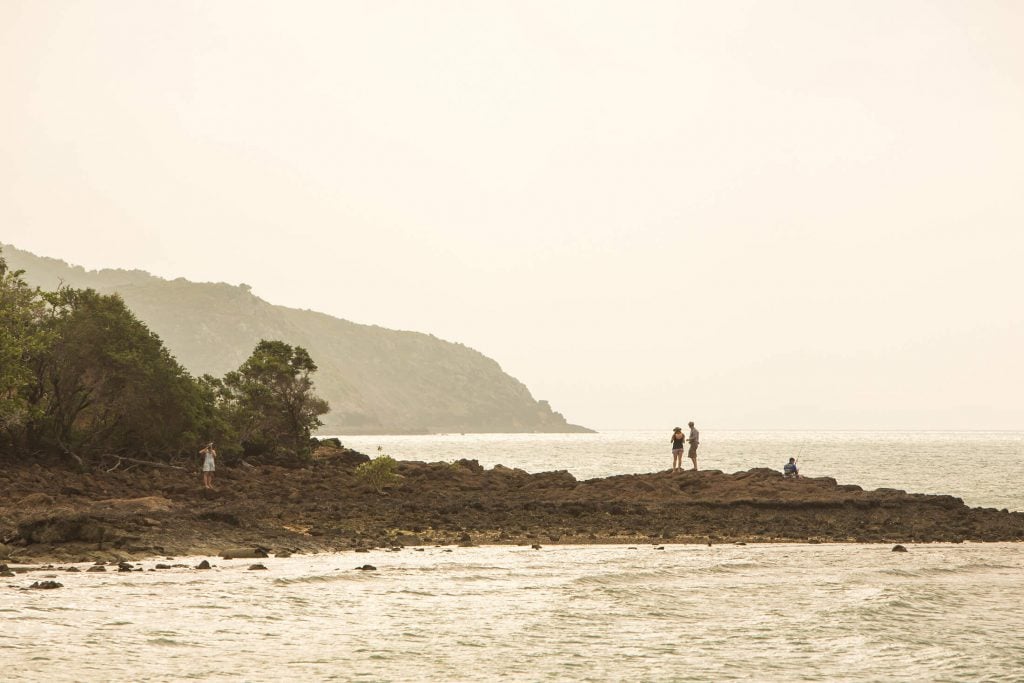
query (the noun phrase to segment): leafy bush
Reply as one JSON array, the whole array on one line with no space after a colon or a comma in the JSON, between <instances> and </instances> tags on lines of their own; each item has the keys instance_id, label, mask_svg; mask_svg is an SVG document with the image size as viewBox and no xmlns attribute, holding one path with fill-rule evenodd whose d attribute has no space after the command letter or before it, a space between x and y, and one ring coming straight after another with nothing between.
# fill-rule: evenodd
<instances>
[{"instance_id":1,"label":"leafy bush","mask_svg":"<svg viewBox=\"0 0 1024 683\"><path fill-rule=\"evenodd\" d=\"M373 487L378 493L382 492L384 487L396 483L399 479L397 472L397 463L390 455L381 455L374 459L360 464L354 472L358 480Z\"/></svg>"}]
</instances>

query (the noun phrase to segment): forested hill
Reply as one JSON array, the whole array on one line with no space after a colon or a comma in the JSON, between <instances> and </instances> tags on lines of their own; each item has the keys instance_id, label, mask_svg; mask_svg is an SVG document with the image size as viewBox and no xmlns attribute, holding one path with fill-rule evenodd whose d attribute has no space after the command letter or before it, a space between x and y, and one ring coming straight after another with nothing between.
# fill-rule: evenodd
<instances>
[{"instance_id":1,"label":"forested hill","mask_svg":"<svg viewBox=\"0 0 1024 683\"><path fill-rule=\"evenodd\" d=\"M119 294L136 315L161 337L178 360L195 375L208 373L219 376L238 368L261 339L275 339L306 348L320 368L315 376L317 392L331 404L320 433L573 432L590 430L570 424L545 401L535 400L525 385L504 372L495 361L466 346L441 340L431 335L358 324L315 312L273 305L252 294L247 287L216 283L194 283L180 278L169 281L138 270L86 270L55 259L40 257L7 245L0 245L10 268L24 270L27 282L51 291L61 284Z\"/></svg>"}]
</instances>

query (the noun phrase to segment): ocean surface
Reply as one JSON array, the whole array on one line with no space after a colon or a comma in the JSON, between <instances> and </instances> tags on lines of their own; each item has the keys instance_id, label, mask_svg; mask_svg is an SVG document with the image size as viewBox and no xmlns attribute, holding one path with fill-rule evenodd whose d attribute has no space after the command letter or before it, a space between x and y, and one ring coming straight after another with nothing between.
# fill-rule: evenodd
<instances>
[{"instance_id":1,"label":"ocean surface","mask_svg":"<svg viewBox=\"0 0 1024 683\"><path fill-rule=\"evenodd\" d=\"M892 553L889 545L804 544L581 546L438 548L315 555L260 560L269 571L248 571L253 560L211 560L215 567L205 572L187 568L130 573L34 572L0 580L0 677L16 681L141 680L302 680L437 681L488 680L695 681L1023 681L1024 672L1024 544L911 544L907 553ZM700 467L730 471L760 466L777 467L793 455L808 476L831 476L843 483L957 495L972 505L1024 510L1021 489L1024 433L885 432L702 432ZM670 465L667 431L584 435L474 435L344 438L346 444L368 453L386 452L399 459L448 460L467 458L534 471L565 468L579 478L665 469ZM54 591L17 590L46 577L65 585ZM178 558L174 561L194 565L204 558ZM147 570L163 557L140 563Z\"/></svg>"}]
</instances>

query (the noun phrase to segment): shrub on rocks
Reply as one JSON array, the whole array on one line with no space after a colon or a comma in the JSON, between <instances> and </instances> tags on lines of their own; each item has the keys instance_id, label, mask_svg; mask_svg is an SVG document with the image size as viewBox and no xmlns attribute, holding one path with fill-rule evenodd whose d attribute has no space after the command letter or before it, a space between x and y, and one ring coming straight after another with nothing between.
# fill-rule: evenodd
<instances>
[{"instance_id":1,"label":"shrub on rocks","mask_svg":"<svg viewBox=\"0 0 1024 683\"><path fill-rule=\"evenodd\" d=\"M382 493L385 487L396 483L399 479L397 462L390 455L382 455L358 466L354 472L359 481L370 486L378 493Z\"/></svg>"}]
</instances>

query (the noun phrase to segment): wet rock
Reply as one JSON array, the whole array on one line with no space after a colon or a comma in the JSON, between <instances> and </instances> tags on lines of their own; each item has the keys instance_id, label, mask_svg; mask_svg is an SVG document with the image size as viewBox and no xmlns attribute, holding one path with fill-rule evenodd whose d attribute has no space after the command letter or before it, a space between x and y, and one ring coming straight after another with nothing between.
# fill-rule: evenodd
<instances>
[{"instance_id":1,"label":"wet rock","mask_svg":"<svg viewBox=\"0 0 1024 683\"><path fill-rule=\"evenodd\" d=\"M539 544L533 544L532 543L531 548L537 550L539 550L543 547Z\"/></svg>"},{"instance_id":2,"label":"wet rock","mask_svg":"<svg viewBox=\"0 0 1024 683\"><path fill-rule=\"evenodd\" d=\"M28 589L40 589L44 590L55 589L63 587L63 584L55 581L43 581L39 582L34 582Z\"/></svg>"},{"instance_id":3,"label":"wet rock","mask_svg":"<svg viewBox=\"0 0 1024 683\"><path fill-rule=\"evenodd\" d=\"M195 569L202 570L207 570L211 568L210 564L207 560L203 560L197 565L196 565Z\"/></svg>"},{"instance_id":4,"label":"wet rock","mask_svg":"<svg viewBox=\"0 0 1024 683\"><path fill-rule=\"evenodd\" d=\"M353 552L360 553L366 553L370 552L369 549L365 548L356 548Z\"/></svg>"},{"instance_id":5,"label":"wet rock","mask_svg":"<svg viewBox=\"0 0 1024 683\"><path fill-rule=\"evenodd\" d=\"M256 563L251 565L250 565L248 569L251 570L267 570L267 567L261 563Z\"/></svg>"},{"instance_id":6,"label":"wet rock","mask_svg":"<svg viewBox=\"0 0 1024 683\"><path fill-rule=\"evenodd\" d=\"M906 547L900 544L895 544L891 550L893 552L908 552Z\"/></svg>"},{"instance_id":7,"label":"wet rock","mask_svg":"<svg viewBox=\"0 0 1024 683\"><path fill-rule=\"evenodd\" d=\"M394 545L409 546L423 545L423 541L419 536L410 534L400 534L395 537L394 541Z\"/></svg>"},{"instance_id":8,"label":"wet rock","mask_svg":"<svg viewBox=\"0 0 1024 683\"><path fill-rule=\"evenodd\" d=\"M665 550L665 548L664 546L657 546L652 549L661 551Z\"/></svg>"},{"instance_id":9,"label":"wet rock","mask_svg":"<svg viewBox=\"0 0 1024 683\"><path fill-rule=\"evenodd\" d=\"M134 571L132 567L129 563L125 562L119 562L118 565L118 572L129 572Z\"/></svg>"},{"instance_id":10,"label":"wet rock","mask_svg":"<svg viewBox=\"0 0 1024 683\"><path fill-rule=\"evenodd\" d=\"M447 552L449 553L454 551L450 550L452 549L446 548L441 551L443 552Z\"/></svg>"},{"instance_id":11,"label":"wet rock","mask_svg":"<svg viewBox=\"0 0 1024 683\"><path fill-rule=\"evenodd\" d=\"M43 518L30 519L19 524L17 528L18 536L29 543L50 544L73 542L77 541L95 543L113 540L115 536L104 524L86 514L75 514L55 513Z\"/></svg>"},{"instance_id":12,"label":"wet rock","mask_svg":"<svg viewBox=\"0 0 1024 683\"><path fill-rule=\"evenodd\" d=\"M365 571L375 571L378 569L374 566L369 564L365 564L363 565L355 568L358 570Z\"/></svg>"},{"instance_id":13,"label":"wet rock","mask_svg":"<svg viewBox=\"0 0 1024 683\"><path fill-rule=\"evenodd\" d=\"M65 571L71 573L76 573L82 571L76 567L72 566L67 568L66 567Z\"/></svg>"},{"instance_id":14,"label":"wet rock","mask_svg":"<svg viewBox=\"0 0 1024 683\"><path fill-rule=\"evenodd\" d=\"M90 567L90 568L86 570L87 573L106 572L106 567L100 563L99 565L94 565Z\"/></svg>"},{"instance_id":15,"label":"wet rock","mask_svg":"<svg viewBox=\"0 0 1024 683\"><path fill-rule=\"evenodd\" d=\"M631 546L626 549L630 550L637 550L637 547L635 546Z\"/></svg>"},{"instance_id":16,"label":"wet rock","mask_svg":"<svg viewBox=\"0 0 1024 683\"><path fill-rule=\"evenodd\" d=\"M154 569L161 570L167 569L171 569L171 566L166 564L160 563L159 563L155 565Z\"/></svg>"},{"instance_id":17,"label":"wet rock","mask_svg":"<svg viewBox=\"0 0 1024 683\"><path fill-rule=\"evenodd\" d=\"M425 549L421 547L417 548L412 549L417 552L423 552Z\"/></svg>"},{"instance_id":18,"label":"wet rock","mask_svg":"<svg viewBox=\"0 0 1024 683\"><path fill-rule=\"evenodd\" d=\"M220 556L224 559L238 559L261 558L267 558L269 554L266 548L258 547L246 547L225 549L220 552Z\"/></svg>"}]
</instances>

